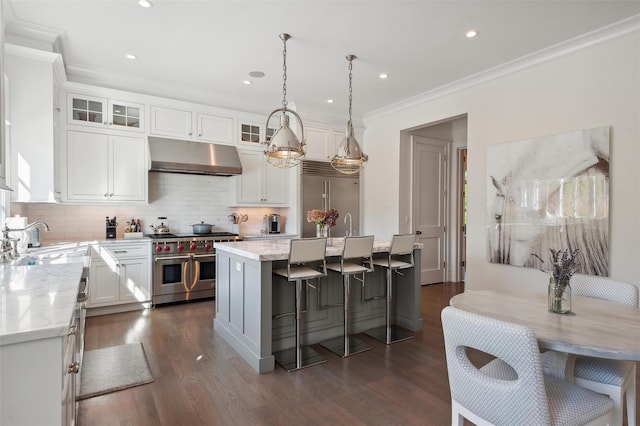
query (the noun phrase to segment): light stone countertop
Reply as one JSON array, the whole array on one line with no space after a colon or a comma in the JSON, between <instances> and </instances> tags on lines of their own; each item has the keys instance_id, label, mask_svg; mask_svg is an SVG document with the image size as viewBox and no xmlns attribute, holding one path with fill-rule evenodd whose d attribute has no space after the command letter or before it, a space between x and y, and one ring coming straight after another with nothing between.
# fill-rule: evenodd
<instances>
[{"instance_id":1,"label":"light stone countertop","mask_svg":"<svg viewBox=\"0 0 640 426\"><path fill-rule=\"evenodd\" d=\"M70 241L51 243L44 243L42 247L29 249L18 258L7 264L0 265L0 346L41 339L62 336L68 332L77 299L80 281L84 268L88 268L90 264L89 247L98 244L105 246L123 244L149 243L151 239L146 237L133 239L110 239L91 241ZM32 260L36 265L27 263Z\"/></svg>"},{"instance_id":2,"label":"light stone countertop","mask_svg":"<svg viewBox=\"0 0 640 426\"><path fill-rule=\"evenodd\" d=\"M256 239L233 242L222 242L213 244L216 249L251 259L261 261L288 260L290 239ZM341 256L344 243L344 238L329 238L326 251L326 256ZM374 240L373 253L388 252L392 241L386 240ZM422 243L415 243L414 248L422 249Z\"/></svg>"},{"instance_id":3,"label":"light stone countertop","mask_svg":"<svg viewBox=\"0 0 640 426\"><path fill-rule=\"evenodd\" d=\"M79 284L83 269L84 257L80 256L67 263L32 265L28 266L20 266L2 265L0 272L1 277L0 294L0 346L35 340L62 336L68 333L78 294Z\"/></svg>"}]
</instances>

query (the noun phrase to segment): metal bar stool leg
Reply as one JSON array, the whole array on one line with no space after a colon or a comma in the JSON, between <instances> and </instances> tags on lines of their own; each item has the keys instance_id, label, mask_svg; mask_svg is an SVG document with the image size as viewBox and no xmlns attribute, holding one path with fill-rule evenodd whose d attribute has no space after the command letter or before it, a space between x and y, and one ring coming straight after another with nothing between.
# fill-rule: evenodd
<instances>
[{"instance_id":1,"label":"metal bar stool leg","mask_svg":"<svg viewBox=\"0 0 640 426\"><path fill-rule=\"evenodd\" d=\"M344 314L343 331L344 335L320 343L321 345L332 352L344 358L345 357L369 350L374 347L350 335L349 328L349 315L350 293L350 274L343 274L343 288L344 292L343 309Z\"/></svg>"},{"instance_id":2,"label":"metal bar stool leg","mask_svg":"<svg viewBox=\"0 0 640 426\"><path fill-rule=\"evenodd\" d=\"M375 328L364 332L367 335L388 345L397 342L410 339L414 337L412 333L400 327L391 324L391 320L393 297L393 269L387 267L386 292L386 298L385 302L386 306L385 319L385 326Z\"/></svg>"},{"instance_id":3,"label":"metal bar stool leg","mask_svg":"<svg viewBox=\"0 0 640 426\"><path fill-rule=\"evenodd\" d=\"M326 362L323 357L310 347L306 346L302 346L301 341L302 317L302 280L295 280L295 287L295 347L278 352L274 354L277 363L281 365L286 371L293 371Z\"/></svg>"}]
</instances>

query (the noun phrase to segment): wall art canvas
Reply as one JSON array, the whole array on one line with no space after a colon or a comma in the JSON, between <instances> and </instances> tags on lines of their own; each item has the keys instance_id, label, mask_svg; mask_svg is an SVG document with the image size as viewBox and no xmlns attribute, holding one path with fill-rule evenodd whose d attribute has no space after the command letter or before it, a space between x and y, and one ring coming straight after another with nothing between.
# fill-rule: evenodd
<instances>
[{"instance_id":1,"label":"wall art canvas","mask_svg":"<svg viewBox=\"0 0 640 426\"><path fill-rule=\"evenodd\" d=\"M548 270L550 249L578 249L579 272L594 275L608 276L609 262L609 126L490 146L487 153L487 221L488 241L487 252L489 262ZM546 263L540 262L532 253L539 255Z\"/></svg>"}]
</instances>

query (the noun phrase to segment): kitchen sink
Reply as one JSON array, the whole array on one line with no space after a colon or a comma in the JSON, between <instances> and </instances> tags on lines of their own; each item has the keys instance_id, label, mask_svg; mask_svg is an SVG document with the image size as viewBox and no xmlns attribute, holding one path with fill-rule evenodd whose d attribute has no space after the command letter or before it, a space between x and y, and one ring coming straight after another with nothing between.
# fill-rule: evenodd
<instances>
[{"instance_id":1,"label":"kitchen sink","mask_svg":"<svg viewBox=\"0 0 640 426\"><path fill-rule=\"evenodd\" d=\"M65 244L41 248L33 248L22 254L16 259L11 262L12 266L38 265L49 264L59 264L75 262L84 262L86 267L89 265L88 246L79 246L76 244Z\"/></svg>"}]
</instances>

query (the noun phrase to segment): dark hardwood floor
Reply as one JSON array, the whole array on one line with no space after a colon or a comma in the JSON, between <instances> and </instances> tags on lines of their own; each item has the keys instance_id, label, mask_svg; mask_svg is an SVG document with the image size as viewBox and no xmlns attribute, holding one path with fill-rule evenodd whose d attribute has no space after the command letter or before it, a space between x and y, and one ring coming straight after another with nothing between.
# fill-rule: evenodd
<instances>
[{"instance_id":1,"label":"dark hardwood floor","mask_svg":"<svg viewBox=\"0 0 640 426\"><path fill-rule=\"evenodd\" d=\"M450 399L440 318L440 312L452 296L463 290L463 283L448 283L422 287L422 313L425 327L413 339L388 346L362 335L375 349L344 359L340 358L318 346L313 346L328 359L327 363L290 373L277 366L274 372L260 375L250 368L224 340L213 331L214 302L208 301L160 307L150 310L87 318L85 350L141 341L144 346L156 381L148 384L81 401L79 405L78 424L82 426L121 425L342 425L450 425Z\"/></svg>"}]
</instances>

